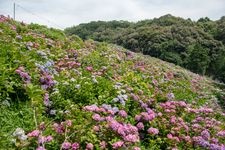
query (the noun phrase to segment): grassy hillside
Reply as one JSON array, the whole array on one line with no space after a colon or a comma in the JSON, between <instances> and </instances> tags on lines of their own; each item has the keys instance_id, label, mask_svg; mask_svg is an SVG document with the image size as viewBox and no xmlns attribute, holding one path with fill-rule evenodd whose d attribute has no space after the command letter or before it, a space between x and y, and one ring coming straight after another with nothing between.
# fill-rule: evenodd
<instances>
[{"instance_id":1,"label":"grassy hillside","mask_svg":"<svg viewBox=\"0 0 225 150\"><path fill-rule=\"evenodd\" d=\"M143 54L152 56L179 65L199 74L210 76L221 81L225 82L225 48L224 44L225 28L225 17L221 17L221 19L217 21L213 21L208 18L200 18L197 22L189 19L184 19L179 17L175 17L171 15L166 15L161 17L150 20L145 20L135 23L123 21L112 21L106 22L102 21L92 22L68 28L64 31L69 35L75 34L79 36L83 39L88 39L90 38L99 41L104 41L120 45L135 52L142 52Z\"/></svg>"},{"instance_id":2,"label":"grassy hillside","mask_svg":"<svg viewBox=\"0 0 225 150\"><path fill-rule=\"evenodd\" d=\"M96 150L103 149L131 149L135 150L164 149L203 149L220 150L225 149L225 115L222 108L225 96L222 89L223 85L218 85L209 79L190 72L178 66L147 56L129 51L115 45L90 41L83 41L75 36L67 37L61 30L49 29L44 26L33 24L28 25L13 21L1 15L0 20L0 124L0 149L35 149L39 150L76 149Z\"/></svg>"}]
</instances>

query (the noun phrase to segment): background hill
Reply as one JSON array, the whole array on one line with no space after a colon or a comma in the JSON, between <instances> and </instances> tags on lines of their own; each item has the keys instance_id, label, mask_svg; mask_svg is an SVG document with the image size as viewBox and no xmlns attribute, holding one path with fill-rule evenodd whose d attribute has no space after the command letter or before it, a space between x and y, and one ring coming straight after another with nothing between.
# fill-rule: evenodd
<instances>
[{"instance_id":1,"label":"background hill","mask_svg":"<svg viewBox=\"0 0 225 150\"><path fill-rule=\"evenodd\" d=\"M102 21L92 22L68 28L64 31L69 35L75 34L79 36L83 39L93 39L97 41L104 41L120 45L135 52L140 52L144 54L159 58L166 61L179 65L199 74L211 76L215 79L219 79L221 81L225 82L225 46L224 48L225 40L225 17L221 17L221 19L217 21L213 21L208 18L201 18L196 22L189 19L184 19L179 17L175 17L171 15L166 15L161 17L150 20L145 20L135 23L124 21L112 21L106 22Z\"/></svg>"},{"instance_id":2,"label":"background hill","mask_svg":"<svg viewBox=\"0 0 225 150\"><path fill-rule=\"evenodd\" d=\"M217 84L212 80L193 73L173 64L148 56L132 52L118 46L89 40L85 41L76 36L66 36L62 31L35 24L27 24L16 22L4 16L0 16L0 128L0 149L26 149L47 150L70 149L74 150L113 149L149 150L149 148L157 150L162 149L198 149L223 150L225 146L225 115L223 110L225 96L222 84Z\"/></svg>"}]
</instances>

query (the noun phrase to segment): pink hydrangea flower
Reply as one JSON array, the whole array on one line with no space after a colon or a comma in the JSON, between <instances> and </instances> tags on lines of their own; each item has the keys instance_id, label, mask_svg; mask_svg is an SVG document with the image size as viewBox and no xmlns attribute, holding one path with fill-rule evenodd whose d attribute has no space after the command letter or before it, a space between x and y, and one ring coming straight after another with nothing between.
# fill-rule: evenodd
<instances>
[{"instance_id":1,"label":"pink hydrangea flower","mask_svg":"<svg viewBox=\"0 0 225 150\"><path fill-rule=\"evenodd\" d=\"M220 130L217 134L217 136L224 137L225 137L225 130L221 131Z\"/></svg>"},{"instance_id":2,"label":"pink hydrangea flower","mask_svg":"<svg viewBox=\"0 0 225 150\"><path fill-rule=\"evenodd\" d=\"M45 93L44 98L44 105L48 107L51 106L51 101L49 99L49 94L47 93Z\"/></svg>"},{"instance_id":3,"label":"pink hydrangea flower","mask_svg":"<svg viewBox=\"0 0 225 150\"><path fill-rule=\"evenodd\" d=\"M43 122L41 122L39 126L40 131L41 130L44 130L45 128L45 123Z\"/></svg>"},{"instance_id":4,"label":"pink hydrangea flower","mask_svg":"<svg viewBox=\"0 0 225 150\"><path fill-rule=\"evenodd\" d=\"M170 123L175 124L176 122L176 117L175 116L171 116L170 121Z\"/></svg>"},{"instance_id":5,"label":"pink hydrangea flower","mask_svg":"<svg viewBox=\"0 0 225 150\"><path fill-rule=\"evenodd\" d=\"M45 138L45 142L49 142L53 140L53 137L52 136L48 136Z\"/></svg>"},{"instance_id":6,"label":"pink hydrangea flower","mask_svg":"<svg viewBox=\"0 0 225 150\"><path fill-rule=\"evenodd\" d=\"M51 142L53 139L53 137L51 136L46 136L48 137L44 136L39 136L38 141L38 143L42 144L41 143Z\"/></svg>"},{"instance_id":7,"label":"pink hydrangea flower","mask_svg":"<svg viewBox=\"0 0 225 150\"><path fill-rule=\"evenodd\" d=\"M79 143L76 142L72 144L72 150L78 150L80 146Z\"/></svg>"},{"instance_id":8,"label":"pink hydrangea flower","mask_svg":"<svg viewBox=\"0 0 225 150\"><path fill-rule=\"evenodd\" d=\"M110 121L108 122L113 121L113 117L112 116L108 116L104 118L107 120L105 121Z\"/></svg>"},{"instance_id":9,"label":"pink hydrangea flower","mask_svg":"<svg viewBox=\"0 0 225 150\"><path fill-rule=\"evenodd\" d=\"M93 69L93 67L91 66L89 66L87 67L86 68L87 71L92 71Z\"/></svg>"},{"instance_id":10,"label":"pink hydrangea flower","mask_svg":"<svg viewBox=\"0 0 225 150\"><path fill-rule=\"evenodd\" d=\"M119 141L112 144L113 149L117 149L122 147L124 143L123 141Z\"/></svg>"},{"instance_id":11,"label":"pink hydrangea flower","mask_svg":"<svg viewBox=\"0 0 225 150\"><path fill-rule=\"evenodd\" d=\"M140 99L139 96L136 95L132 93L130 94L131 98L135 101L138 101Z\"/></svg>"},{"instance_id":12,"label":"pink hydrangea flower","mask_svg":"<svg viewBox=\"0 0 225 150\"><path fill-rule=\"evenodd\" d=\"M133 150L140 150L142 149L138 147L134 147Z\"/></svg>"},{"instance_id":13,"label":"pink hydrangea flower","mask_svg":"<svg viewBox=\"0 0 225 150\"><path fill-rule=\"evenodd\" d=\"M150 134L155 135L157 135L159 132L159 130L155 128L151 127L146 131Z\"/></svg>"},{"instance_id":14,"label":"pink hydrangea flower","mask_svg":"<svg viewBox=\"0 0 225 150\"><path fill-rule=\"evenodd\" d=\"M208 140L210 138L210 134L208 130L203 130L201 133L201 135L204 140Z\"/></svg>"},{"instance_id":15,"label":"pink hydrangea flower","mask_svg":"<svg viewBox=\"0 0 225 150\"><path fill-rule=\"evenodd\" d=\"M154 79L153 78L152 82L156 87L158 85L158 81Z\"/></svg>"},{"instance_id":16,"label":"pink hydrangea flower","mask_svg":"<svg viewBox=\"0 0 225 150\"><path fill-rule=\"evenodd\" d=\"M92 143L88 143L86 146L86 150L93 150L94 147Z\"/></svg>"},{"instance_id":17,"label":"pink hydrangea flower","mask_svg":"<svg viewBox=\"0 0 225 150\"><path fill-rule=\"evenodd\" d=\"M136 121L140 121L141 119L141 115L136 115L135 118Z\"/></svg>"},{"instance_id":18,"label":"pink hydrangea flower","mask_svg":"<svg viewBox=\"0 0 225 150\"><path fill-rule=\"evenodd\" d=\"M173 138L172 134L167 134L167 138L169 139L173 139Z\"/></svg>"},{"instance_id":19,"label":"pink hydrangea flower","mask_svg":"<svg viewBox=\"0 0 225 150\"><path fill-rule=\"evenodd\" d=\"M70 142L65 142L63 143L62 144L62 149L66 149L64 150L70 149L72 145L71 144Z\"/></svg>"},{"instance_id":20,"label":"pink hydrangea flower","mask_svg":"<svg viewBox=\"0 0 225 150\"><path fill-rule=\"evenodd\" d=\"M100 143L100 147L101 149L105 149L107 144L105 141L101 141Z\"/></svg>"},{"instance_id":21,"label":"pink hydrangea flower","mask_svg":"<svg viewBox=\"0 0 225 150\"><path fill-rule=\"evenodd\" d=\"M184 139L186 142L191 143L191 137L189 136L185 136Z\"/></svg>"},{"instance_id":22,"label":"pink hydrangea flower","mask_svg":"<svg viewBox=\"0 0 225 150\"><path fill-rule=\"evenodd\" d=\"M123 138L124 140L125 141L134 143L139 141L139 136L137 135L130 134L128 135Z\"/></svg>"},{"instance_id":23,"label":"pink hydrangea flower","mask_svg":"<svg viewBox=\"0 0 225 150\"><path fill-rule=\"evenodd\" d=\"M40 146L35 150L46 150L44 147Z\"/></svg>"},{"instance_id":24,"label":"pink hydrangea flower","mask_svg":"<svg viewBox=\"0 0 225 150\"><path fill-rule=\"evenodd\" d=\"M95 132L99 132L100 131L100 127L98 126L94 126L93 129Z\"/></svg>"},{"instance_id":25,"label":"pink hydrangea flower","mask_svg":"<svg viewBox=\"0 0 225 150\"><path fill-rule=\"evenodd\" d=\"M70 127L71 125L72 127L72 121L70 120L66 120L66 125Z\"/></svg>"},{"instance_id":26,"label":"pink hydrangea flower","mask_svg":"<svg viewBox=\"0 0 225 150\"><path fill-rule=\"evenodd\" d=\"M141 114L141 118L145 121L150 121L154 119L155 118L155 114L152 110L151 113L143 112Z\"/></svg>"},{"instance_id":27,"label":"pink hydrangea flower","mask_svg":"<svg viewBox=\"0 0 225 150\"><path fill-rule=\"evenodd\" d=\"M38 137L40 133L40 131L39 130L35 130L27 134L29 137Z\"/></svg>"},{"instance_id":28,"label":"pink hydrangea flower","mask_svg":"<svg viewBox=\"0 0 225 150\"><path fill-rule=\"evenodd\" d=\"M93 120L98 121L103 121L105 119L103 118L98 114L94 114L92 117Z\"/></svg>"},{"instance_id":29,"label":"pink hydrangea flower","mask_svg":"<svg viewBox=\"0 0 225 150\"><path fill-rule=\"evenodd\" d=\"M84 110L92 112L96 111L100 108L99 107L93 104L94 105L86 106L85 105Z\"/></svg>"},{"instance_id":30,"label":"pink hydrangea flower","mask_svg":"<svg viewBox=\"0 0 225 150\"><path fill-rule=\"evenodd\" d=\"M23 67L19 67L18 70L17 68L15 72L20 75L20 76L26 84L30 83L31 82L31 78L28 73L26 73L24 68Z\"/></svg>"},{"instance_id":31,"label":"pink hydrangea flower","mask_svg":"<svg viewBox=\"0 0 225 150\"><path fill-rule=\"evenodd\" d=\"M120 110L118 114L120 116L124 118L128 117L127 116L127 115L126 111L122 110Z\"/></svg>"},{"instance_id":32,"label":"pink hydrangea flower","mask_svg":"<svg viewBox=\"0 0 225 150\"><path fill-rule=\"evenodd\" d=\"M160 112L157 114L160 118L162 115L162 113Z\"/></svg>"},{"instance_id":33,"label":"pink hydrangea flower","mask_svg":"<svg viewBox=\"0 0 225 150\"><path fill-rule=\"evenodd\" d=\"M144 128L144 124L141 122L139 122L136 126L139 130L143 130Z\"/></svg>"},{"instance_id":34,"label":"pink hydrangea flower","mask_svg":"<svg viewBox=\"0 0 225 150\"><path fill-rule=\"evenodd\" d=\"M53 126L55 131L60 134L64 133L64 127L61 125L57 123L54 123Z\"/></svg>"}]
</instances>

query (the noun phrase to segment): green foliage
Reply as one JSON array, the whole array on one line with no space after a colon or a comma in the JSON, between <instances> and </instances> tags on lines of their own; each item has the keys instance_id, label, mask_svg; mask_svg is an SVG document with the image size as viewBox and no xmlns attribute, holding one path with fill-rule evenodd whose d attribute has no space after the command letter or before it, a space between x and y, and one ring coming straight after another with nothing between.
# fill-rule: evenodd
<instances>
[{"instance_id":1,"label":"green foliage","mask_svg":"<svg viewBox=\"0 0 225 150\"><path fill-rule=\"evenodd\" d=\"M135 52L142 52L143 54L150 55L186 68L196 73L205 74L219 80L223 81L223 71L225 50L224 46L225 24L224 17L217 21L212 21L208 18L201 18L196 22L178 17L175 17L171 15L166 15L159 18L155 18L151 20L145 20L134 23L115 21L106 22L102 21L83 24L66 29L65 32L70 35L75 34L84 39L88 39L91 38L98 41L104 41L117 44L122 46ZM193 50L190 50L190 47L195 47L195 45L200 45ZM188 58L194 56L196 52L198 60L195 58ZM203 60L203 64L199 63Z\"/></svg>"},{"instance_id":2,"label":"green foliage","mask_svg":"<svg viewBox=\"0 0 225 150\"><path fill-rule=\"evenodd\" d=\"M202 46L197 44L193 46L188 47L189 55L187 58L187 64L186 64L188 69L192 70L197 73L201 74L205 74L207 68L210 61L210 57L208 56L209 50L205 48L201 47Z\"/></svg>"},{"instance_id":3,"label":"green foliage","mask_svg":"<svg viewBox=\"0 0 225 150\"><path fill-rule=\"evenodd\" d=\"M54 40L61 40L65 38L65 36L63 32L61 30L52 28L48 29L50 28L47 28L47 26L35 24L31 23L33 24L28 25L28 28L32 29L34 31L41 34L45 34L46 37Z\"/></svg>"}]
</instances>

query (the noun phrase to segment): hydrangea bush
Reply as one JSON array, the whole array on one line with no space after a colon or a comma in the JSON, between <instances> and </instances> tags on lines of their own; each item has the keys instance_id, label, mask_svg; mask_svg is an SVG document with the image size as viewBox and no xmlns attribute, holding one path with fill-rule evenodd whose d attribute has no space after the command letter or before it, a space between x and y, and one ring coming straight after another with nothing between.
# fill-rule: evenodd
<instances>
[{"instance_id":1,"label":"hydrangea bush","mask_svg":"<svg viewBox=\"0 0 225 150\"><path fill-rule=\"evenodd\" d=\"M157 59L133 53L117 46L91 41L83 41L76 37L66 37L62 31L48 28L34 24L28 25L13 21L8 17L0 16L0 48L1 52L0 59L1 66L0 71L0 149L34 149L38 150L53 149L77 150L84 149L88 150L101 149L129 149L133 150L150 149L196 149L225 150L225 115L222 108L218 105L219 101L224 101L224 94L222 90L214 85L210 79L194 74L175 65L166 63Z\"/></svg>"}]
</instances>

